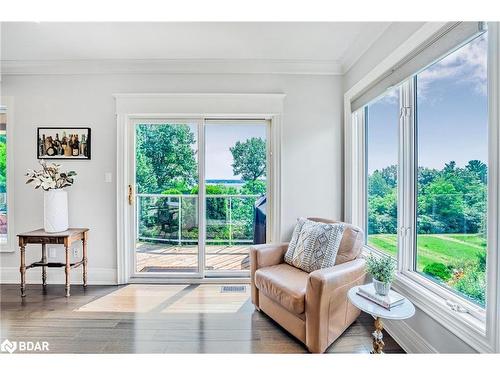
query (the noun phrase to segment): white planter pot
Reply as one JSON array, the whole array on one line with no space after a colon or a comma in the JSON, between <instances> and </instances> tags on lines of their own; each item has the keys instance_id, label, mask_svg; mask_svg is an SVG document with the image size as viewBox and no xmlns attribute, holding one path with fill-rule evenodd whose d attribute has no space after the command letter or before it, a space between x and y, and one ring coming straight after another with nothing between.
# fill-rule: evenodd
<instances>
[{"instance_id":1,"label":"white planter pot","mask_svg":"<svg viewBox=\"0 0 500 375\"><path fill-rule=\"evenodd\" d=\"M61 232L68 229L68 203L67 192L62 189L55 189L44 192L44 230L50 233Z\"/></svg>"},{"instance_id":2,"label":"white planter pot","mask_svg":"<svg viewBox=\"0 0 500 375\"><path fill-rule=\"evenodd\" d=\"M375 279L373 279L373 282L376 293L380 295L385 296L389 294L391 283L387 283L379 281Z\"/></svg>"}]
</instances>

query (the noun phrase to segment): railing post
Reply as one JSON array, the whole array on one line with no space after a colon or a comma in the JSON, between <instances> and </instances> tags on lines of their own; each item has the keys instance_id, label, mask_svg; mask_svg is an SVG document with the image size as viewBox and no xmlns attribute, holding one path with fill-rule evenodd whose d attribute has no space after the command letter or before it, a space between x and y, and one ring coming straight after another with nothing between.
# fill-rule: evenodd
<instances>
[{"instance_id":1,"label":"railing post","mask_svg":"<svg viewBox=\"0 0 500 375\"><path fill-rule=\"evenodd\" d=\"M179 206L178 211L178 243L179 247L181 245L182 233L182 197L183 196L179 195L178 202Z\"/></svg>"},{"instance_id":2,"label":"railing post","mask_svg":"<svg viewBox=\"0 0 500 375\"><path fill-rule=\"evenodd\" d=\"M232 232L232 198L233 197L229 196L229 245L232 245L232 241L233 237Z\"/></svg>"}]
</instances>

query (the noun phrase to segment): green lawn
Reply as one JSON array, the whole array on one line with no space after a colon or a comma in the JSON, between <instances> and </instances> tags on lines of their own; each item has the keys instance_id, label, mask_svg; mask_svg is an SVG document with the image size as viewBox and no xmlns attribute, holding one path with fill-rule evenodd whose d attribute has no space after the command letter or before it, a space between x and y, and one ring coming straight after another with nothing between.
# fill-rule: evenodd
<instances>
[{"instance_id":1,"label":"green lawn","mask_svg":"<svg viewBox=\"0 0 500 375\"><path fill-rule=\"evenodd\" d=\"M418 263L417 267L420 272L427 264L437 262L447 264L452 264L458 260L472 260L476 259L478 253L486 251L486 240L479 234L442 234L424 235L420 234L418 237L418 259ZM368 236L368 244L373 247L391 255L396 256L397 246L397 238L396 234L379 234Z\"/></svg>"}]
</instances>

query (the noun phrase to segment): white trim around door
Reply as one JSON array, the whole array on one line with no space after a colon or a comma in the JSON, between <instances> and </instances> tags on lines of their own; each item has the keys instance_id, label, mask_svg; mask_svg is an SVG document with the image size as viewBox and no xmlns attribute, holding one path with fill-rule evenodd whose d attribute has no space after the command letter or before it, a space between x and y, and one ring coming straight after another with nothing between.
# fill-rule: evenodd
<instances>
[{"instance_id":1,"label":"white trim around door","mask_svg":"<svg viewBox=\"0 0 500 375\"><path fill-rule=\"evenodd\" d=\"M132 135L130 124L136 119L180 119L187 120L198 119L199 123L199 137L203 137L203 126L205 119L261 119L270 121L269 157L270 181L269 192L271 204L269 210L271 227L268 241L279 241L281 224L280 164L281 138L281 124L285 94L185 94L115 94L117 127L117 177L116 181L117 201L117 283L122 284L134 282L133 273L133 263L130 256L130 240L134 224L128 201L128 186L131 182L132 175L133 161L129 154L129 147ZM203 278L203 273L187 277L179 275L179 278L159 279L158 275L146 279L147 281L176 282L186 281L205 282L211 282ZM245 280L235 278L230 275L221 274L216 280L232 282ZM203 160L199 160L200 168ZM199 212L204 212L201 206ZM205 143L200 140L200 145Z\"/></svg>"}]
</instances>

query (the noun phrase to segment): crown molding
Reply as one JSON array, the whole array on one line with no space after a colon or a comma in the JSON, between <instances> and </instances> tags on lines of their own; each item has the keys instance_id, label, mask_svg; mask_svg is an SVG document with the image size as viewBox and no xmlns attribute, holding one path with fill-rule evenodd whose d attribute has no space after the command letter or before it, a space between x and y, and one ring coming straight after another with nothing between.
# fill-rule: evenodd
<instances>
[{"instance_id":1,"label":"crown molding","mask_svg":"<svg viewBox=\"0 0 500 375\"><path fill-rule=\"evenodd\" d=\"M394 22L389 22L389 23L382 28L382 29L366 38L366 42L363 48L359 48L358 43L353 43L344 55L341 61L342 69L344 74L348 72L361 58L375 43L375 42L385 34L389 28Z\"/></svg>"},{"instance_id":2,"label":"crown molding","mask_svg":"<svg viewBox=\"0 0 500 375\"><path fill-rule=\"evenodd\" d=\"M303 75L343 75L343 68L341 62L334 60L270 60L248 59L130 59L102 59L100 60L1 60L1 74L6 75L75 75L98 74L280 74Z\"/></svg>"}]
</instances>

